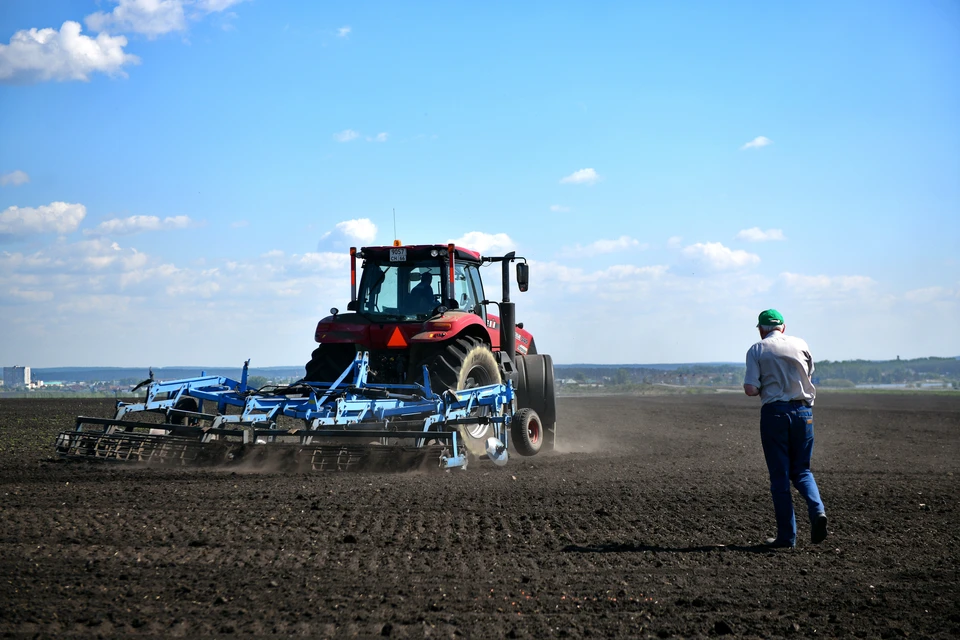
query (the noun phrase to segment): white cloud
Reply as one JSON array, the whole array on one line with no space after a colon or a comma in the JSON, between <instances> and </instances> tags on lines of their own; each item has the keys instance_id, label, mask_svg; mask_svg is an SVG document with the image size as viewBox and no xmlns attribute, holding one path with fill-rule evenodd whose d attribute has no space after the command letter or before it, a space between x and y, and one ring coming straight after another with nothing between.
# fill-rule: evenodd
<instances>
[{"instance_id":1,"label":"white cloud","mask_svg":"<svg viewBox=\"0 0 960 640\"><path fill-rule=\"evenodd\" d=\"M189 227L193 221L187 216L182 216L167 217L162 220L156 216L149 216L138 215L125 218L120 218L104 221L92 230L85 230L84 233L88 235L94 234L109 235L128 235L142 232L181 229Z\"/></svg>"},{"instance_id":2,"label":"white cloud","mask_svg":"<svg viewBox=\"0 0 960 640\"><path fill-rule=\"evenodd\" d=\"M88 81L90 74L98 72L116 76L126 76L123 70L124 65L139 64L139 57L123 52L128 40L124 37L101 33L94 39L81 34L81 26L78 22L68 21L63 23L59 32L52 28L23 30L16 32L12 37L9 45L0 45L0 82L12 84L29 84L51 80L60 81L75 80Z\"/></svg>"},{"instance_id":3,"label":"white cloud","mask_svg":"<svg viewBox=\"0 0 960 640\"><path fill-rule=\"evenodd\" d=\"M377 142L382 143L387 141L389 133L382 132L372 137L367 137L367 142Z\"/></svg>"},{"instance_id":4,"label":"white cloud","mask_svg":"<svg viewBox=\"0 0 960 640\"><path fill-rule=\"evenodd\" d=\"M570 212L571 209L568 207L560 205L550 205L550 211L558 213L563 213Z\"/></svg>"},{"instance_id":5,"label":"white cloud","mask_svg":"<svg viewBox=\"0 0 960 640\"><path fill-rule=\"evenodd\" d=\"M349 239L362 243L370 243L375 240L377 229L376 225L368 218L357 219L341 222L336 225L336 229Z\"/></svg>"},{"instance_id":6,"label":"white cloud","mask_svg":"<svg viewBox=\"0 0 960 640\"><path fill-rule=\"evenodd\" d=\"M904 298L911 303L927 304L945 302L957 302L960 298L960 289L954 290L940 286L932 286L909 291L904 294Z\"/></svg>"},{"instance_id":7,"label":"white cloud","mask_svg":"<svg viewBox=\"0 0 960 640\"><path fill-rule=\"evenodd\" d=\"M563 251L563 255L575 257L588 257L603 254L607 254L630 249L635 248L642 250L647 247L641 245L637 239L624 235L614 239L601 239L584 246L578 244L571 248L568 248Z\"/></svg>"},{"instance_id":8,"label":"white cloud","mask_svg":"<svg viewBox=\"0 0 960 640\"><path fill-rule=\"evenodd\" d=\"M249 226L249 222L246 220L239 220L231 223L230 226L232 228L241 228Z\"/></svg>"},{"instance_id":9,"label":"white cloud","mask_svg":"<svg viewBox=\"0 0 960 640\"><path fill-rule=\"evenodd\" d=\"M768 138L764 136L759 136L741 146L741 150L752 149L758 149L766 146L772 144L773 141Z\"/></svg>"},{"instance_id":10,"label":"white cloud","mask_svg":"<svg viewBox=\"0 0 960 640\"><path fill-rule=\"evenodd\" d=\"M342 131L334 134L333 133L333 138L338 142L345 143L353 140L359 137L359 133L351 129L346 129Z\"/></svg>"},{"instance_id":11,"label":"white cloud","mask_svg":"<svg viewBox=\"0 0 960 640\"><path fill-rule=\"evenodd\" d=\"M786 239L781 229L772 229L762 230L758 227L752 227L752 228L741 230L735 238L752 242L775 241L780 241Z\"/></svg>"},{"instance_id":12,"label":"white cloud","mask_svg":"<svg viewBox=\"0 0 960 640\"><path fill-rule=\"evenodd\" d=\"M97 31L132 32L143 34L152 39L164 34L175 31L182 31L186 29L183 0L117 0L117 6L109 13L99 12L88 15L84 20L90 29Z\"/></svg>"},{"instance_id":13,"label":"white cloud","mask_svg":"<svg viewBox=\"0 0 960 640\"><path fill-rule=\"evenodd\" d=\"M86 214L86 209L83 205L60 202L54 202L49 205L41 206L36 208L12 206L0 213L0 234L24 235L29 234L53 232L64 234L75 231Z\"/></svg>"},{"instance_id":14,"label":"white cloud","mask_svg":"<svg viewBox=\"0 0 960 640\"><path fill-rule=\"evenodd\" d=\"M89 28L96 31L133 32L145 35L151 39L168 33L187 30L187 17L195 20L212 13L219 13L245 0L111 0L117 5L110 13L99 12L86 16L85 21ZM188 8L191 15L185 14Z\"/></svg>"},{"instance_id":15,"label":"white cloud","mask_svg":"<svg viewBox=\"0 0 960 640\"><path fill-rule=\"evenodd\" d=\"M707 243L697 243L686 247L681 251L686 257L700 261L711 268L720 270L750 266L760 262L759 256L742 250L733 250L717 242Z\"/></svg>"},{"instance_id":16,"label":"white cloud","mask_svg":"<svg viewBox=\"0 0 960 640\"><path fill-rule=\"evenodd\" d=\"M671 236L667 241L667 246L670 248L679 248L682 243L682 236Z\"/></svg>"},{"instance_id":17,"label":"white cloud","mask_svg":"<svg viewBox=\"0 0 960 640\"><path fill-rule=\"evenodd\" d=\"M10 185L15 186L19 186L28 182L29 182L29 175L23 171L19 170L15 170L15 171L5 174L0 175L0 186L6 186Z\"/></svg>"},{"instance_id":18,"label":"white cloud","mask_svg":"<svg viewBox=\"0 0 960 640\"><path fill-rule=\"evenodd\" d=\"M452 239L448 241L464 248L476 251L482 254L503 254L515 250L516 246L513 240L505 233L499 233L493 234L477 231L471 231L456 239Z\"/></svg>"},{"instance_id":19,"label":"white cloud","mask_svg":"<svg viewBox=\"0 0 960 640\"><path fill-rule=\"evenodd\" d=\"M350 26L344 26L337 29L337 36L343 38L348 37L352 30Z\"/></svg>"},{"instance_id":20,"label":"white cloud","mask_svg":"<svg viewBox=\"0 0 960 640\"><path fill-rule=\"evenodd\" d=\"M559 180L561 184L581 184L592 185L596 183L600 178L599 174L592 168L584 168L586 169L581 169Z\"/></svg>"},{"instance_id":21,"label":"white cloud","mask_svg":"<svg viewBox=\"0 0 960 640\"><path fill-rule=\"evenodd\" d=\"M323 234L318 243L318 251L322 253L330 251L338 252L343 250L348 246L358 245L363 246L372 244L375 240L378 230L377 226L368 218L362 218L338 222L333 229Z\"/></svg>"}]
</instances>

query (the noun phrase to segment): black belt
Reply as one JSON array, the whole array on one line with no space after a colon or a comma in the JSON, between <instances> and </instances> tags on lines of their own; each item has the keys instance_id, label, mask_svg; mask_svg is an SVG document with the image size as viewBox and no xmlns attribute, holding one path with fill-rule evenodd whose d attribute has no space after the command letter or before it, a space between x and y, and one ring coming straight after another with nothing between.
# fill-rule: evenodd
<instances>
[{"instance_id":1,"label":"black belt","mask_svg":"<svg viewBox=\"0 0 960 640\"><path fill-rule=\"evenodd\" d=\"M768 403L762 406L784 405L794 407L801 406L807 407L811 406L806 400L793 400L789 401L776 401Z\"/></svg>"}]
</instances>

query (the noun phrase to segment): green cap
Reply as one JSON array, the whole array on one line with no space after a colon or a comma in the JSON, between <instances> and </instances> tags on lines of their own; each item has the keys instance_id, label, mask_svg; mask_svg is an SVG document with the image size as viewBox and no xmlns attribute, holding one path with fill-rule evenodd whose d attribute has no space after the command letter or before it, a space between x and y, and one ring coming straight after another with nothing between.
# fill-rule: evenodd
<instances>
[{"instance_id":1,"label":"green cap","mask_svg":"<svg viewBox=\"0 0 960 640\"><path fill-rule=\"evenodd\" d=\"M760 313L758 319L758 326L779 326L784 324L784 319L781 313L775 309L769 309Z\"/></svg>"}]
</instances>

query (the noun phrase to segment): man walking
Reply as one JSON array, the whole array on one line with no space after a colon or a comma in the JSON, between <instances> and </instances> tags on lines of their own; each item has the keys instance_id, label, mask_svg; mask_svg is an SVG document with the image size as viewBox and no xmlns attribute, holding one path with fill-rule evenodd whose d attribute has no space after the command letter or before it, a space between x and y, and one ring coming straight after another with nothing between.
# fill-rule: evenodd
<instances>
[{"instance_id":1,"label":"man walking","mask_svg":"<svg viewBox=\"0 0 960 640\"><path fill-rule=\"evenodd\" d=\"M794 547L796 542L796 523L790 486L792 482L807 504L811 527L811 541L816 544L827 538L827 518L810 465L814 440L813 406L816 391L811 379L815 366L808 345L802 339L784 334L785 324L783 316L774 308L761 312L757 324L761 339L748 350L746 357L746 371L743 388L747 396L761 396L761 441L769 473L777 526L777 537L766 540L765 545L776 548Z\"/></svg>"}]
</instances>

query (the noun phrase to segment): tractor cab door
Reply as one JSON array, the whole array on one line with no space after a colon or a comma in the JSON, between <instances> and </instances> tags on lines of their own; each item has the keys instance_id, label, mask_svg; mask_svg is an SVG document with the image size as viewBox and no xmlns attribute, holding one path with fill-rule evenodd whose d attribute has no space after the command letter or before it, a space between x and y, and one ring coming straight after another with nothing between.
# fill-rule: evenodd
<instances>
[{"instance_id":1,"label":"tractor cab door","mask_svg":"<svg viewBox=\"0 0 960 640\"><path fill-rule=\"evenodd\" d=\"M478 267L474 265L459 263L455 267L455 291L460 310L480 316L486 322L486 307L479 303L485 299Z\"/></svg>"}]
</instances>

